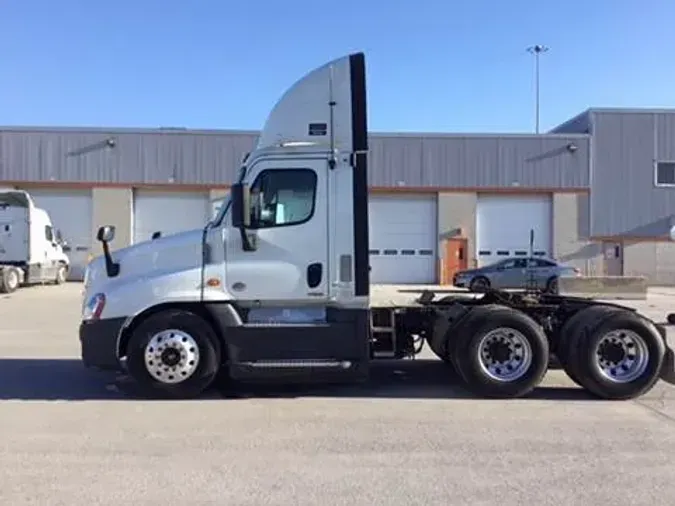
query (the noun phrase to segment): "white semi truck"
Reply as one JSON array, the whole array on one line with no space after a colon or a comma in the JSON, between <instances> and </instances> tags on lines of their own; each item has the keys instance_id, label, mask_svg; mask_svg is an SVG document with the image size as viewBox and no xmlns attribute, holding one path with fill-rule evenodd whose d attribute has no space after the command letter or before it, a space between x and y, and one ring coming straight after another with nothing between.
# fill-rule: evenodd
<instances>
[{"instance_id":1,"label":"white semi truck","mask_svg":"<svg viewBox=\"0 0 675 506\"><path fill-rule=\"evenodd\" d=\"M492 290L476 298L455 296L438 299L429 291L409 303L373 299L369 279L368 177L365 60L362 52L340 58L312 71L288 89L270 113L254 150L245 158L227 204L203 228L156 239L111 252L108 244L114 239L114 226L103 226L97 231L104 253L91 262L86 271L80 336L82 361L89 367L127 371L135 381L157 395L181 398L197 396L218 377L231 382L306 382L365 381L374 360L413 358L424 342L475 392L485 397L512 398L526 395L539 384L554 356L574 381L600 399L627 399L642 395L661 378L675 385L674 354L667 344L665 328L628 308L587 299L540 293L518 294Z\"/></svg>"},{"instance_id":2,"label":"white semi truck","mask_svg":"<svg viewBox=\"0 0 675 506\"><path fill-rule=\"evenodd\" d=\"M49 215L45 210L37 207L28 192L20 190L2 190L0 194L0 293L12 293L23 285L46 283L62 284L66 281L70 264L68 256L63 251L64 242L58 229L54 228Z\"/></svg>"}]
</instances>

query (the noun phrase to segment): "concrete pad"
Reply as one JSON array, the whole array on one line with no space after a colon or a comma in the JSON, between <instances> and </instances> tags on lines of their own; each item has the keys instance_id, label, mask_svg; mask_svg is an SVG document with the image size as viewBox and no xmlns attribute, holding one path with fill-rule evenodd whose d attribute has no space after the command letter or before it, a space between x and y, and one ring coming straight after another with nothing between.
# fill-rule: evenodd
<instances>
[{"instance_id":1,"label":"concrete pad","mask_svg":"<svg viewBox=\"0 0 675 506\"><path fill-rule=\"evenodd\" d=\"M576 277L559 277L559 294L564 295L609 299L646 299L647 295L648 286L646 277L640 276L580 276Z\"/></svg>"},{"instance_id":2,"label":"concrete pad","mask_svg":"<svg viewBox=\"0 0 675 506\"><path fill-rule=\"evenodd\" d=\"M540 505L590 505L610 503L652 506L670 505L675 494L675 388L661 384L637 402L599 402L591 399L560 371L551 371L531 398L514 401L476 400L458 385L457 379L426 349L416 361L377 363L367 385L343 387L250 388L231 392L212 391L199 400L178 402L140 400L127 395L123 379L86 370L80 365L77 332L81 302L79 285L69 283L60 287L35 287L0 297L0 505L80 505L188 503L198 505L341 505L384 504L393 506ZM655 318L675 306L675 291L631 303Z\"/></svg>"}]
</instances>

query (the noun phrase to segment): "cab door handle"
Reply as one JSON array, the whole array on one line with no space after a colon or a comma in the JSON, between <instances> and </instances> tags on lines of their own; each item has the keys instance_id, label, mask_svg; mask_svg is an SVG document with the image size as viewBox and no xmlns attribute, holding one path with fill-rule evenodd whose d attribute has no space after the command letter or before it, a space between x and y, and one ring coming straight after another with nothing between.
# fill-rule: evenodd
<instances>
[{"instance_id":1,"label":"cab door handle","mask_svg":"<svg viewBox=\"0 0 675 506\"><path fill-rule=\"evenodd\" d=\"M307 268L306 278L309 288L315 288L321 284L323 272L323 267L321 263L311 263Z\"/></svg>"}]
</instances>

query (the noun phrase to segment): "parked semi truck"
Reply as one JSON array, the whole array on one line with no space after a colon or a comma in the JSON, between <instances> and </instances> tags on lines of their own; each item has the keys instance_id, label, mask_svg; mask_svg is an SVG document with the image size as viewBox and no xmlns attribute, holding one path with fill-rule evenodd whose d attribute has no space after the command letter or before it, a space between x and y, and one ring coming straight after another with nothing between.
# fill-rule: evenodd
<instances>
[{"instance_id":1,"label":"parked semi truck","mask_svg":"<svg viewBox=\"0 0 675 506\"><path fill-rule=\"evenodd\" d=\"M340 58L312 71L288 89L270 113L254 150L245 158L231 190L230 199L202 229L162 237L111 252L115 228L103 225L97 232L104 253L91 262L86 271L80 336L82 361L89 367L127 371L136 382L158 395L180 398L197 396L217 378L234 382L305 382L366 381L373 361L412 358L425 342L476 393L486 397L511 398L527 395L540 383L554 355L574 382L601 399L629 399L646 393L660 378L675 385L674 355L666 340L665 328L629 308L593 300L546 293L510 293L493 289L473 298L457 296L438 298L430 291L407 303L374 298L369 281L368 163L365 57L359 52Z\"/></svg>"},{"instance_id":2,"label":"parked semi truck","mask_svg":"<svg viewBox=\"0 0 675 506\"><path fill-rule=\"evenodd\" d=\"M70 264L68 257L63 250L64 243L59 230L54 228L49 215L45 210L37 207L28 192L20 190L0 190L0 293L12 293L23 285L46 283L62 284L66 281Z\"/></svg>"}]
</instances>

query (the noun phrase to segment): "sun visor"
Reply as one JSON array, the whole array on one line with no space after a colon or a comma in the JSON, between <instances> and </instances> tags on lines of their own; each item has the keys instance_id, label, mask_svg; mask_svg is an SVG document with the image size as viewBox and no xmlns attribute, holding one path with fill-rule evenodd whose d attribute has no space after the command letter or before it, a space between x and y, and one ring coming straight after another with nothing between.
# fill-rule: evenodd
<instances>
[{"instance_id":1,"label":"sun visor","mask_svg":"<svg viewBox=\"0 0 675 506\"><path fill-rule=\"evenodd\" d=\"M366 94L365 73L365 59L363 53L356 53L332 61L310 72L288 89L274 107L268 117L260 136L256 149L293 144L312 144L335 148L342 152L357 152L367 150Z\"/></svg>"}]
</instances>

